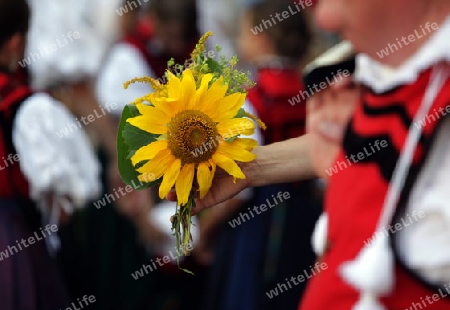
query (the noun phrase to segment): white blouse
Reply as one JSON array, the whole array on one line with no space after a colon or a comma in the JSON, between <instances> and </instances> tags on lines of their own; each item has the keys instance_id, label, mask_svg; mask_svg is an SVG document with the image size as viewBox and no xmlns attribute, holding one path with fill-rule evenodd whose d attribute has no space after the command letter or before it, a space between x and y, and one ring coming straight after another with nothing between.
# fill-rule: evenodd
<instances>
[{"instance_id":1,"label":"white blouse","mask_svg":"<svg viewBox=\"0 0 450 310\"><path fill-rule=\"evenodd\" d=\"M123 89L123 83L137 77L147 77L158 78L149 66L139 50L133 46L127 43L117 43L110 51L98 76L96 87L96 93L100 104L104 106L110 103L115 103L119 108L110 112L119 117L123 109L127 104L132 102L136 99L145 95L152 91L149 84L141 83L137 83L130 85L128 89Z\"/></svg>"},{"instance_id":2,"label":"white blouse","mask_svg":"<svg viewBox=\"0 0 450 310\"><path fill-rule=\"evenodd\" d=\"M100 173L100 166L92 149L83 128L63 105L45 93L36 93L24 101L18 111L13 126L13 143L20 158L19 165L30 185L30 197L39 204L42 212L47 213L49 209L43 203L49 193L53 194L54 198L68 197L72 204L64 204L67 212L71 212L76 208L82 207L86 201L95 197L101 192Z\"/></svg>"}]
</instances>

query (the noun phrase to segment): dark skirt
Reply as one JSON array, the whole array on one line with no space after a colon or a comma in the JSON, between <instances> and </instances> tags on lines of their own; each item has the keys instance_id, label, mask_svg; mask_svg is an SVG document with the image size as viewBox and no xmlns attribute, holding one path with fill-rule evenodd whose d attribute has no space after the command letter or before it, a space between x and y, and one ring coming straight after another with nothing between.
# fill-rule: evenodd
<instances>
[{"instance_id":1,"label":"dark skirt","mask_svg":"<svg viewBox=\"0 0 450 310\"><path fill-rule=\"evenodd\" d=\"M0 304L2 310L52 310L65 309L71 305L58 272L56 264L47 251L45 239L37 241L33 244L27 243L27 247L17 244L16 239L19 243L23 239L27 240L31 237L35 237L35 232L39 235L41 224L39 214L32 202L28 200L2 199L0 201Z\"/></svg>"},{"instance_id":2,"label":"dark skirt","mask_svg":"<svg viewBox=\"0 0 450 310\"><path fill-rule=\"evenodd\" d=\"M266 203L266 199L286 191L290 193L290 198L234 228L225 223L217 241L215 260L212 268L204 310L284 310L297 309L298 303L302 296L306 283L302 283L272 299L266 293L281 283L285 283L285 279L297 276L305 270L309 270L315 259L310 240L316 222L322 210L321 203L316 194L314 180L291 184L280 184L254 188L254 198L242 206L232 218L238 217L240 212L247 212L248 208Z\"/></svg>"}]
</instances>

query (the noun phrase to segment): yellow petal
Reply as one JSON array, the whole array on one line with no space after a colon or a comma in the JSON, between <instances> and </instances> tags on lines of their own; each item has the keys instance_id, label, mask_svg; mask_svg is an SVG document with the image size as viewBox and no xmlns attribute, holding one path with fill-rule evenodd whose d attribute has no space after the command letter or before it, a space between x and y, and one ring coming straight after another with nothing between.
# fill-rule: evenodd
<instances>
[{"instance_id":1,"label":"yellow petal","mask_svg":"<svg viewBox=\"0 0 450 310\"><path fill-rule=\"evenodd\" d=\"M164 173L164 176L159 188L159 198L164 199L174 185L180 173L181 164L181 160L177 158L170 166L168 170Z\"/></svg>"},{"instance_id":2,"label":"yellow petal","mask_svg":"<svg viewBox=\"0 0 450 310\"><path fill-rule=\"evenodd\" d=\"M195 164L185 164L182 168L179 176L176 182L175 188L176 190L177 197L178 203L179 205L183 205L187 204L192 187L193 179L194 178Z\"/></svg>"},{"instance_id":3,"label":"yellow petal","mask_svg":"<svg viewBox=\"0 0 450 310\"><path fill-rule=\"evenodd\" d=\"M156 94L152 93L150 96L149 101L150 102L157 108L163 111L167 116L171 118L172 117L178 112L178 99L162 97L160 97Z\"/></svg>"},{"instance_id":4,"label":"yellow petal","mask_svg":"<svg viewBox=\"0 0 450 310\"><path fill-rule=\"evenodd\" d=\"M255 139L249 138L236 138L233 142L233 144L238 145L239 145L239 147L243 148L249 151L253 150L257 145L258 147L258 143Z\"/></svg>"},{"instance_id":5,"label":"yellow petal","mask_svg":"<svg viewBox=\"0 0 450 310\"><path fill-rule=\"evenodd\" d=\"M170 117L172 117L180 111L184 107L180 107L180 100L182 88L180 79L168 70L167 72L168 76L168 81L166 87L167 93L156 91L150 94L151 98L150 102L156 107L162 110Z\"/></svg>"},{"instance_id":6,"label":"yellow petal","mask_svg":"<svg viewBox=\"0 0 450 310\"><path fill-rule=\"evenodd\" d=\"M215 102L213 104L215 108L211 110L209 115L213 120L215 122L220 122L227 119L233 118L238 112L245 102L246 94L242 93L235 93L223 98L222 98Z\"/></svg>"},{"instance_id":7,"label":"yellow petal","mask_svg":"<svg viewBox=\"0 0 450 310\"><path fill-rule=\"evenodd\" d=\"M169 121L170 117L169 119L168 115L163 112L165 111L161 111L161 110L147 104L142 103L138 103L137 105L136 103L136 107L142 116L151 115L157 113L159 113L159 116L163 117L165 121ZM154 111L157 110L159 111Z\"/></svg>"},{"instance_id":8,"label":"yellow petal","mask_svg":"<svg viewBox=\"0 0 450 310\"><path fill-rule=\"evenodd\" d=\"M211 171L210 168L210 164L205 162L201 163L200 163L197 169L197 181L199 185L200 199L203 199L209 190L212 184L213 178L215 173L216 167L215 163L211 162Z\"/></svg>"},{"instance_id":9,"label":"yellow petal","mask_svg":"<svg viewBox=\"0 0 450 310\"><path fill-rule=\"evenodd\" d=\"M245 176L240 168L235 162L235 161L226 156L223 155L218 153L214 153L216 154L213 154L212 159L217 165L235 178L244 179L245 179Z\"/></svg>"},{"instance_id":10,"label":"yellow petal","mask_svg":"<svg viewBox=\"0 0 450 310\"><path fill-rule=\"evenodd\" d=\"M221 76L220 78L216 80L202 97L202 103L201 101L202 110L205 114L210 115L214 112L217 107L215 104L217 101L225 97L225 95L228 89L228 85L224 83L223 79Z\"/></svg>"},{"instance_id":11,"label":"yellow petal","mask_svg":"<svg viewBox=\"0 0 450 310\"><path fill-rule=\"evenodd\" d=\"M179 99L181 95L181 80L168 70L167 72L168 74L168 80L167 85L168 97L170 98Z\"/></svg>"},{"instance_id":12,"label":"yellow petal","mask_svg":"<svg viewBox=\"0 0 450 310\"><path fill-rule=\"evenodd\" d=\"M225 139L239 135L249 135L253 134L255 129L255 125L253 121L249 119L245 118L234 118L232 119L224 120L217 125L217 129L220 135Z\"/></svg>"},{"instance_id":13,"label":"yellow petal","mask_svg":"<svg viewBox=\"0 0 450 310\"><path fill-rule=\"evenodd\" d=\"M167 132L166 124L170 121L170 118L161 110L154 107L148 106L144 104L138 104L137 107L139 111L142 115L127 119L127 122L134 126L150 133L157 134L163 134Z\"/></svg>"},{"instance_id":14,"label":"yellow petal","mask_svg":"<svg viewBox=\"0 0 450 310\"><path fill-rule=\"evenodd\" d=\"M205 103L207 103L206 99L208 92L207 92L209 84L213 77L213 75L211 74L207 74L202 77L200 86L198 90L197 91L197 98L196 107L198 110L207 114L210 111L206 109Z\"/></svg>"},{"instance_id":15,"label":"yellow petal","mask_svg":"<svg viewBox=\"0 0 450 310\"><path fill-rule=\"evenodd\" d=\"M173 162L175 158L169 149L165 149L161 151L151 160L138 169L136 170L144 176L140 176L139 180L145 181L144 177L145 178L149 179L149 176L155 176L152 179L156 180L160 178Z\"/></svg>"},{"instance_id":16,"label":"yellow petal","mask_svg":"<svg viewBox=\"0 0 450 310\"><path fill-rule=\"evenodd\" d=\"M135 154L131 157L132 164L135 165L140 162L146 160L150 160L154 158L160 151L167 148L167 141L165 140L160 140L151 143L138 149Z\"/></svg>"},{"instance_id":17,"label":"yellow petal","mask_svg":"<svg viewBox=\"0 0 450 310\"><path fill-rule=\"evenodd\" d=\"M253 161L256 157L256 155L248 151L238 143L231 142L227 142L225 141L218 146L217 152L236 161L244 162L248 162Z\"/></svg>"},{"instance_id":18,"label":"yellow petal","mask_svg":"<svg viewBox=\"0 0 450 310\"><path fill-rule=\"evenodd\" d=\"M183 77L181 83L181 94L179 102L180 106L182 106L184 110L185 109L189 110L194 108L196 103L196 84L191 70L188 69L183 72Z\"/></svg>"}]
</instances>

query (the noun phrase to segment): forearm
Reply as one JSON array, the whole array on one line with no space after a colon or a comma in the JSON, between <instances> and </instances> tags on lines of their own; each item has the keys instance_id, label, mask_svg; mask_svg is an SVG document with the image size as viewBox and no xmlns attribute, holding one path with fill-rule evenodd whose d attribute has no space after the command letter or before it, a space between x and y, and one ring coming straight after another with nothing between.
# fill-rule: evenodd
<instances>
[{"instance_id":1,"label":"forearm","mask_svg":"<svg viewBox=\"0 0 450 310\"><path fill-rule=\"evenodd\" d=\"M255 187L278 183L285 183L303 180L315 177L309 153L310 143L313 137L308 135L265 146L258 147L253 151L257 156L256 161L240 164L246 178L234 180L231 176L223 173L216 174L213 185L205 197L196 201L197 206L193 211L193 215L206 208L216 205L231 198L244 189L248 187ZM171 194L168 199L175 200L175 195Z\"/></svg>"},{"instance_id":2,"label":"forearm","mask_svg":"<svg viewBox=\"0 0 450 310\"><path fill-rule=\"evenodd\" d=\"M244 166L244 172L249 178L251 188L272 184L293 182L312 178L316 176L313 169L309 152L310 143L312 136L307 134L300 137L259 147L254 150L257 156L255 161Z\"/></svg>"}]
</instances>

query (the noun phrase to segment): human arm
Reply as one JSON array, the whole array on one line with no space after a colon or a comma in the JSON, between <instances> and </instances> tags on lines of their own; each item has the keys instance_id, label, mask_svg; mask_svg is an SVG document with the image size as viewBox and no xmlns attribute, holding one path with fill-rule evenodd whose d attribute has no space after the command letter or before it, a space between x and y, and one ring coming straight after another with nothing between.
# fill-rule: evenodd
<instances>
[{"instance_id":1,"label":"human arm","mask_svg":"<svg viewBox=\"0 0 450 310\"><path fill-rule=\"evenodd\" d=\"M345 127L355 107L360 94L360 89L349 85L350 79L314 95L308 103L308 133L300 137L255 148L254 153L258 156L254 162L241 164L246 179L238 180L234 184L232 178L223 173L218 172L211 189L204 199L197 201L196 213L232 197L246 187L257 187L271 184L292 182L312 178L316 176L325 176L325 170L332 165L339 149Z\"/></svg>"},{"instance_id":2,"label":"human arm","mask_svg":"<svg viewBox=\"0 0 450 310\"><path fill-rule=\"evenodd\" d=\"M196 214L206 208L216 205L233 197L247 187L257 187L271 184L292 182L311 178L315 176L308 151L311 138L309 134L303 136L272 144L255 148L254 153L258 156L254 162L240 164L246 179L239 179L234 182L232 177L220 170L217 171L213 181L213 185L204 199L197 199L197 205L192 213ZM172 192L168 198L174 200L174 195Z\"/></svg>"},{"instance_id":3,"label":"human arm","mask_svg":"<svg viewBox=\"0 0 450 310\"><path fill-rule=\"evenodd\" d=\"M310 149L312 164L317 175L324 179L328 179L329 175L325 172L334 165L340 148L346 127L353 112L360 95L360 88L353 85L350 77L341 80L339 84L335 84L324 90L315 94L307 101L307 132L312 135Z\"/></svg>"},{"instance_id":4,"label":"human arm","mask_svg":"<svg viewBox=\"0 0 450 310\"><path fill-rule=\"evenodd\" d=\"M35 94L23 102L16 115L13 128L13 143L20 157L20 166L30 185L30 195L33 200L40 202L41 211L49 214L51 206L49 206L48 201L60 202L67 202L60 205L69 213L77 207L81 207L89 199L96 197L100 191L100 182L99 177L100 167L91 149L87 138L82 129L78 129L75 119L62 104L45 94Z\"/></svg>"}]
</instances>

